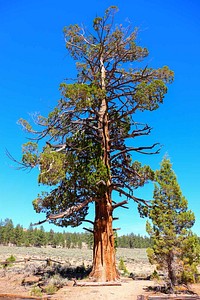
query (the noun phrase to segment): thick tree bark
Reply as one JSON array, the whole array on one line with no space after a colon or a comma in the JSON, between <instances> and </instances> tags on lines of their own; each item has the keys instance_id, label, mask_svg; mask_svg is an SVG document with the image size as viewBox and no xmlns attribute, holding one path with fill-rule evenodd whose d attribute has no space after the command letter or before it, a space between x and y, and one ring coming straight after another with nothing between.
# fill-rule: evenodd
<instances>
[{"instance_id":1,"label":"thick tree bark","mask_svg":"<svg viewBox=\"0 0 200 300\"><path fill-rule=\"evenodd\" d=\"M103 151L101 159L107 170L107 178L104 182L106 183L102 187L103 192L101 191L102 196L100 200L95 203L95 211L94 234L93 263L93 268L90 276L93 280L98 281L106 282L107 281L115 281L120 278L116 268L116 263L113 231L112 224L113 219L112 214L113 209L112 207L111 192L110 187L111 183L110 170L110 153L109 155L110 147L109 127L108 122L108 106L107 99L103 98L101 102L99 113L99 120L98 122L99 134L101 137L101 146ZM103 57L100 58L101 82L101 86L102 90L106 89L105 81L106 73L103 61Z\"/></svg>"},{"instance_id":2,"label":"thick tree bark","mask_svg":"<svg viewBox=\"0 0 200 300\"><path fill-rule=\"evenodd\" d=\"M94 237L93 260L93 268L90 276L92 280L104 282L111 281L117 281L119 278L119 274L116 268L116 263L114 242L114 238L112 226L112 220L113 222L112 213L112 207L109 199L104 198L101 202L95 204L96 215L95 219L94 228Z\"/></svg>"}]
</instances>

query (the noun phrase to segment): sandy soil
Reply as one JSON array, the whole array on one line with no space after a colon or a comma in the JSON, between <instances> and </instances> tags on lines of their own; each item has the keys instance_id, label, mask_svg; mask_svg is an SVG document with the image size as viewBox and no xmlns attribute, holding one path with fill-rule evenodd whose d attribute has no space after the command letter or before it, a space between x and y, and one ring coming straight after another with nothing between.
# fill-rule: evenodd
<instances>
[{"instance_id":1,"label":"sandy soil","mask_svg":"<svg viewBox=\"0 0 200 300\"><path fill-rule=\"evenodd\" d=\"M122 279L121 286L109 286L79 287L73 286L73 282L69 282L68 285L59 290L56 294L49 297L54 300L75 299L87 300L91 300L95 299L96 300L101 299L105 300L109 299L122 299L127 300L131 299L132 300L137 299L137 296L141 294L146 294L145 287L155 284L151 281L142 280ZM0 294L12 294L24 296L27 296L27 299L30 295L30 287L25 287L21 285L22 280L24 276L18 275L13 276L6 276L0 278Z\"/></svg>"},{"instance_id":2,"label":"sandy soil","mask_svg":"<svg viewBox=\"0 0 200 300\"><path fill-rule=\"evenodd\" d=\"M75 287L69 288L67 287L60 290L58 294L53 297L54 300L74 299L87 300L97 300L101 299L106 300L137 300L137 296L142 295L148 295L153 293L145 290L149 286L153 286L155 282L143 280L138 281L136 280L131 280L133 279L122 282L122 286L104 287ZM199 295L200 295L200 284L191 285L191 289Z\"/></svg>"},{"instance_id":3,"label":"sandy soil","mask_svg":"<svg viewBox=\"0 0 200 300\"><path fill-rule=\"evenodd\" d=\"M48 297L48 299L55 300L73 299L76 300L97 300L101 299L106 300L137 300L137 295L145 295L152 294L145 289L149 286L154 286L155 283L153 281L141 280L134 280L127 278L122 278L121 282L121 286L95 286L91 287L79 286L74 286L72 281L68 282L68 285L59 290L55 295ZM24 276L18 275L11 276L11 274L0 278L0 295L5 294L12 294L24 296L27 296L27 299L30 295L30 287L25 287L20 284ZM200 284L191 285L191 289L199 295L200 295Z\"/></svg>"},{"instance_id":4,"label":"sandy soil","mask_svg":"<svg viewBox=\"0 0 200 300\"><path fill-rule=\"evenodd\" d=\"M144 280L132 280L131 278L123 277L121 279L121 286L82 286L84 287L77 286L73 286L74 281L67 281L67 285L62 288L54 295L48 297L48 299L55 300L75 299L80 300L96 300L100 299L107 300L136 300L138 295L151 294L145 289L149 286L159 285L156 282ZM91 261L87 259L91 255L90 251L85 250L81 252L76 250L70 251L55 249L51 254L52 249L29 249L0 247L0 261L5 261L6 258L13 254L18 260L20 260L26 257L39 258L44 258L49 257L60 261L62 258L65 263L69 260L72 263L79 263L83 261L87 266ZM33 286L25 286L21 284L24 278L34 275L32 271L37 264L41 265L44 262L36 262L35 260L27 263L17 264L5 271L1 267L0 272L0 300L2 294L11 294L24 296L30 299L30 293ZM129 271L142 277L151 274L154 268L148 262L146 256L146 252L141 249L135 250L125 249L118 249L117 255L124 258ZM200 284L191 285L191 289L200 296ZM17 296L11 299L19 299ZM81 279L78 283L82 282Z\"/></svg>"},{"instance_id":5,"label":"sandy soil","mask_svg":"<svg viewBox=\"0 0 200 300\"><path fill-rule=\"evenodd\" d=\"M147 281L133 281L132 279L130 280L123 281L121 286L115 286L109 287L111 286L97 287L75 287L69 288L67 287L62 289L53 299L57 300L66 299L78 299L85 300L92 299L96 300L100 299L107 300L113 299L114 300L120 299L127 300L136 300L138 295L142 294L146 294L144 289L145 287L153 284L153 282Z\"/></svg>"}]
</instances>

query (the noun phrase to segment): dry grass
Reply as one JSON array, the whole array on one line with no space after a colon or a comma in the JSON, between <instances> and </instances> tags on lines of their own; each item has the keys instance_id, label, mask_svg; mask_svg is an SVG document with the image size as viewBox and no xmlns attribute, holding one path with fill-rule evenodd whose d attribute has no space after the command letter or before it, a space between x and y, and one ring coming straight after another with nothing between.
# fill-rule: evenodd
<instances>
[{"instance_id":1,"label":"dry grass","mask_svg":"<svg viewBox=\"0 0 200 300\"><path fill-rule=\"evenodd\" d=\"M85 287L84 289L81 287L73 287L70 280L67 276L62 277L57 274L48 274L48 272L44 274L37 274L33 276L35 270L37 271L40 269L46 272L52 268L48 269L47 264L40 261L31 261L26 264L24 262L20 264L13 264L13 266L7 268L6 271L2 268L0 271L0 293L6 293L13 294L13 292L18 295L27 296L38 293L45 295L45 293L55 294L51 296L51 300L78 299L86 300L89 299L93 299L97 300L106 299L119 300L117 299L136 300L138 295L152 293L147 291L148 286L154 286L154 281L137 280L133 280L129 278L122 277L122 286L106 287ZM0 261L4 261L12 255L18 260L23 260L24 258L28 258L44 260L48 258L62 262L64 265L60 267L64 269L66 265L71 266L81 266L84 262L84 266L91 265L92 263L92 250L84 249L64 249L15 247L8 247L0 246ZM148 262L145 249L117 249L117 265L122 258L128 271L134 273L135 275L146 276L152 273L154 268ZM200 291L200 285L192 285L193 290L198 294ZM31 285L21 284L33 280L38 279L38 285L33 282Z\"/></svg>"},{"instance_id":2,"label":"dry grass","mask_svg":"<svg viewBox=\"0 0 200 300\"><path fill-rule=\"evenodd\" d=\"M13 255L17 258L23 257L26 256L37 257L35 256L49 257L57 259L61 258L66 260L71 259L73 258L77 260L80 259L87 259L92 260L92 250L86 249L75 249L59 248L43 247L39 248L33 247L18 247L0 246L0 259L3 259L11 255ZM146 249L134 249L118 248L116 254L117 258L123 257L128 260L132 260L134 259L137 261L142 261L147 262L148 260L147 261Z\"/></svg>"},{"instance_id":3,"label":"dry grass","mask_svg":"<svg viewBox=\"0 0 200 300\"><path fill-rule=\"evenodd\" d=\"M0 262L5 260L12 255L18 260L23 260L24 258L41 259L45 259L49 258L56 261L60 262L69 266L78 266L83 265L87 267L92 265L92 250L86 249L72 249L54 248L48 247L44 248L28 247L14 247L0 246ZM116 253L117 265L118 265L121 258L124 262L128 271L137 275L149 275L153 272L154 268L149 264L146 253L146 249L132 249L118 248Z\"/></svg>"}]
</instances>

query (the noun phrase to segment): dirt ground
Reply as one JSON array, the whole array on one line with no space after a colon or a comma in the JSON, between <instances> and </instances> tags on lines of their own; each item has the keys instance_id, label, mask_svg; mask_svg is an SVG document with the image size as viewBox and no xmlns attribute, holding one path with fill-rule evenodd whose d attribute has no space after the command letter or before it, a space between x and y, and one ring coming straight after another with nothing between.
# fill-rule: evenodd
<instances>
[{"instance_id":1,"label":"dirt ground","mask_svg":"<svg viewBox=\"0 0 200 300\"><path fill-rule=\"evenodd\" d=\"M105 300L109 299L122 299L127 300L131 299L132 300L137 299L137 296L141 294L145 294L145 287L155 284L151 281L141 280L140 281L129 279L122 279L121 286L95 286L91 287L87 286L88 287L82 286L83 287L77 286L73 286L73 282L69 282L68 285L62 288L54 295L50 296L50 299L57 300L72 299L87 300L91 300L95 299L96 300L101 299ZM21 285L22 277L21 275L15 275L14 277L10 277L6 276L0 278L0 294L12 294L24 296L30 296L30 287L25 287Z\"/></svg>"},{"instance_id":2,"label":"dirt ground","mask_svg":"<svg viewBox=\"0 0 200 300\"><path fill-rule=\"evenodd\" d=\"M121 286L95 286L91 287L87 286L73 286L73 282L68 282L68 285L62 288L55 294L43 299L60 300L68 299L81 300L97 300L101 299L106 300L137 300L137 295L146 295L151 293L146 290L147 286L152 286L157 283L149 280L134 280L127 278L121 279ZM14 277L10 274L0 278L0 295L7 294L13 294L17 297L11 299L18 299L17 296L25 296L30 297L30 287L25 287L21 285L22 279L22 275L14 275ZM200 295L200 284L191 285L191 289L199 295ZM78 282L81 283L81 281Z\"/></svg>"},{"instance_id":3,"label":"dirt ground","mask_svg":"<svg viewBox=\"0 0 200 300\"><path fill-rule=\"evenodd\" d=\"M122 284L121 286L114 286L92 287L78 287L64 288L52 299L59 300L70 299L74 299L89 300L87 299L96 300L102 299L104 300L108 300L112 299L115 300L119 299L128 300L136 300L138 295L145 294L145 290L144 289L145 287L153 284L152 282L148 281L135 281L131 280L125 280Z\"/></svg>"},{"instance_id":4,"label":"dirt ground","mask_svg":"<svg viewBox=\"0 0 200 300\"><path fill-rule=\"evenodd\" d=\"M75 267L80 266L82 261L87 267L91 262L92 252L88 250L82 250L72 249L74 250L44 248L38 249L33 248L13 247L8 247L0 246L0 261L5 261L6 258L14 255L17 261L22 261L22 263L14 264L5 271L0 267L0 300L7 300L12 298L1 297L4 295L13 295L12 299L20 299L19 296L24 296L24 299L30 299L31 290L33 289L33 285L22 285L22 281L26 278L35 277L35 271L44 264L46 267L46 261L39 261L48 257L62 263L69 265L69 261ZM66 285L55 294L41 299L62 300L70 299L85 300L108 300L136 300L139 295L153 294L147 291L147 287L150 286L158 285L158 283L150 280L135 280L125 277L121 277L121 286L73 286L74 281L67 280ZM124 260L128 271L138 276L143 278L153 273L154 267L149 264L146 255L146 250L142 249L117 249L118 261L121 256ZM200 295L200 284L194 284L196 285L191 285L190 290ZM32 260L25 262L24 258L28 257ZM78 280L78 285L84 281Z\"/></svg>"}]
</instances>

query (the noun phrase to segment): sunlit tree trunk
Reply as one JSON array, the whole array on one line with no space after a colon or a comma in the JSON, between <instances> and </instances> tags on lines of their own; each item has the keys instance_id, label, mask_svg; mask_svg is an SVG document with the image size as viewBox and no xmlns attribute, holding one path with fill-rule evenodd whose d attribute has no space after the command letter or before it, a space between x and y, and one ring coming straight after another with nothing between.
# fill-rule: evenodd
<instances>
[{"instance_id":1,"label":"sunlit tree trunk","mask_svg":"<svg viewBox=\"0 0 200 300\"><path fill-rule=\"evenodd\" d=\"M105 198L101 200L99 204L97 202L95 208L96 212L96 216L94 226L94 237L93 260L93 267L92 271L90 275L94 280L99 281L115 281L120 278L116 268L115 253L114 240L114 236L112 226L112 208L110 202L110 200Z\"/></svg>"},{"instance_id":2,"label":"sunlit tree trunk","mask_svg":"<svg viewBox=\"0 0 200 300\"><path fill-rule=\"evenodd\" d=\"M102 100L99 112L99 131L101 135L102 155L102 160L107 170L107 177L106 181L102 183L102 188L104 192L102 197L95 205L94 239L93 260L93 268L91 274L90 274L92 278L98 281L115 281L120 278L116 268L115 250L114 243L114 237L112 225L113 218L112 215L112 202L110 188L111 181L110 174L110 168L109 155L110 145L109 132L108 117L107 110L108 112L107 102L105 98ZM105 90L105 80L106 74L105 69L102 56L100 60L101 78L101 86L102 90Z\"/></svg>"}]
</instances>

